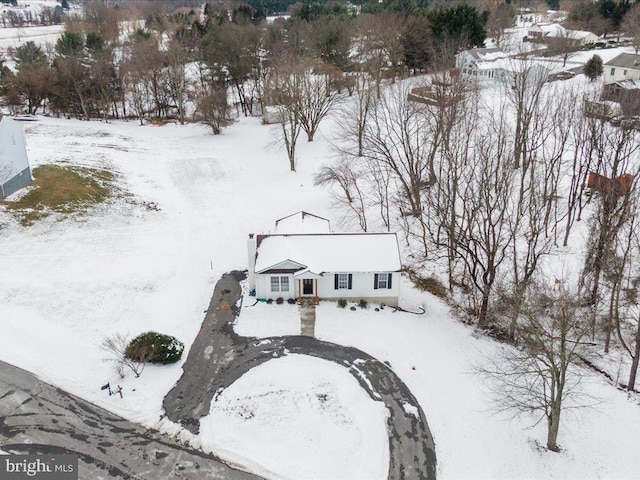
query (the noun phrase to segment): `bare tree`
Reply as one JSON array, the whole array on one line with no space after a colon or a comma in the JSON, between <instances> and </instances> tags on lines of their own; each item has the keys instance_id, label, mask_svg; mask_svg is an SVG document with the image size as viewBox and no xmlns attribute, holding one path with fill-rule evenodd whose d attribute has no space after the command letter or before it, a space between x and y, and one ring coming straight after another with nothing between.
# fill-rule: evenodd
<instances>
[{"instance_id":1,"label":"bare tree","mask_svg":"<svg viewBox=\"0 0 640 480\"><path fill-rule=\"evenodd\" d=\"M141 375L145 367L147 361L153 357L153 353L152 349L147 349L141 350L137 359L132 359L126 355L126 351L129 341L125 335L118 333L104 339L101 348L111 357L110 360L114 362L117 374L123 379L125 375L125 368L131 370L137 379Z\"/></svg>"},{"instance_id":2,"label":"bare tree","mask_svg":"<svg viewBox=\"0 0 640 480\"><path fill-rule=\"evenodd\" d=\"M531 120L540 116L536 114L541 106L540 96L547 79L546 70L535 64L530 60L525 58L513 60L511 67L511 78L505 84L507 98L515 115L514 148L513 154L514 160L514 168L520 168L524 158L528 158L528 150L530 146L530 138Z\"/></svg>"},{"instance_id":3,"label":"bare tree","mask_svg":"<svg viewBox=\"0 0 640 480\"><path fill-rule=\"evenodd\" d=\"M547 448L553 451L560 451L557 441L562 412L569 408L586 407L586 397L578 389L582 376L578 362L589 353L589 344L583 341L588 329L588 322L583 321L580 312L581 299L557 280L554 286L538 285L532 290L521 309L522 328L518 329L518 348L504 348L497 358L488 359L489 365L477 368L481 373L487 376L494 391L496 409L521 413L540 412L540 420L546 419L547 427Z\"/></svg>"},{"instance_id":4,"label":"bare tree","mask_svg":"<svg viewBox=\"0 0 640 480\"><path fill-rule=\"evenodd\" d=\"M618 128L607 125L605 134L592 139L594 147L592 154L596 159L595 165L597 172L611 181L599 187L594 194L596 199L596 207L593 216L583 274L583 281L590 289L589 299L593 306L597 303L601 277L605 263L609 260L610 246L614 244L623 225L630 220L629 211L632 196L628 195L635 186L635 180L640 170L636 160L640 147L636 131L632 128ZM591 327L595 328L595 318Z\"/></svg>"},{"instance_id":5,"label":"bare tree","mask_svg":"<svg viewBox=\"0 0 640 480\"><path fill-rule=\"evenodd\" d=\"M634 48L636 56L640 49L640 4L637 3L630 8L624 16L620 27L631 39L631 43Z\"/></svg>"},{"instance_id":6,"label":"bare tree","mask_svg":"<svg viewBox=\"0 0 640 480\"><path fill-rule=\"evenodd\" d=\"M281 140L285 147L289 161L291 171L296 171L296 147L299 136L302 129L302 122L300 109L301 97L303 93L303 79L306 74L306 69L293 65L284 65L278 69L278 72L270 78L269 95L274 102L277 113L277 119L281 129Z\"/></svg>"},{"instance_id":7,"label":"bare tree","mask_svg":"<svg viewBox=\"0 0 640 480\"><path fill-rule=\"evenodd\" d=\"M581 47L579 39L576 38L574 32L570 30L564 29L557 35L549 38L547 45L548 46L548 50L551 54L560 56L563 61L563 67L565 67L568 59L578 53Z\"/></svg>"},{"instance_id":8,"label":"bare tree","mask_svg":"<svg viewBox=\"0 0 640 480\"><path fill-rule=\"evenodd\" d=\"M339 204L347 206L350 212L354 214L361 229L366 232L368 227L367 222L367 210L366 199L367 195L363 187L363 181L361 175L363 169L357 168L357 162L343 157L336 165L323 167L315 177L314 182L315 185L338 186L338 193L334 193L334 197Z\"/></svg>"},{"instance_id":9,"label":"bare tree","mask_svg":"<svg viewBox=\"0 0 640 480\"><path fill-rule=\"evenodd\" d=\"M514 24L515 11L512 5L505 3L499 3L492 8L489 12L489 16L486 25L488 35L494 39L496 47L502 47L506 29L512 27Z\"/></svg>"},{"instance_id":10,"label":"bare tree","mask_svg":"<svg viewBox=\"0 0 640 480\"><path fill-rule=\"evenodd\" d=\"M397 84L393 86L378 100L373 101L369 117L362 134L362 156L370 162L386 165L392 173L400 191L401 208L404 214L420 217L422 213L422 193L433 181L429 166L428 129L423 121L424 117L421 105L408 100L408 89L406 85Z\"/></svg>"},{"instance_id":11,"label":"bare tree","mask_svg":"<svg viewBox=\"0 0 640 480\"><path fill-rule=\"evenodd\" d=\"M165 53L167 83L178 115L179 124L184 124L186 115L185 110L187 83L186 66L189 61L189 52L178 40L173 39Z\"/></svg>"},{"instance_id":12,"label":"bare tree","mask_svg":"<svg viewBox=\"0 0 640 480\"><path fill-rule=\"evenodd\" d=\"M498 276L500 266L507 257L508 250L513 238L513 232L508 226L513 214L512 189L514 178L514 170L510 162L510 147L507 136L508 132L504 124L491 125L485 132L477 130L469 165L465 170L466 183L460 190L460 211L457 220L456 248L465 266L465 275L471 282L479 298L474 298L474 312L478 319L478 325L485 328L490 322L488 314L491 299Z\"/></svg>"},{"instance_id":13,"label":"bare tree","mask_svg":"<svg viewBox=\"0 0 640 480\"><path fill-rule=\"evenodd\" d=\"M312 142L315 134L321 121L328 115L338 100L338 95L336 91L331 88L330 76L328 72L323 73L321 65L318 72L314 73L310 70L303 73L300 79L300 94L297 98L299 103L296 107L299 111L300 120L302 127L306 133L309 142Z\"/></svg>"}]
</instances>

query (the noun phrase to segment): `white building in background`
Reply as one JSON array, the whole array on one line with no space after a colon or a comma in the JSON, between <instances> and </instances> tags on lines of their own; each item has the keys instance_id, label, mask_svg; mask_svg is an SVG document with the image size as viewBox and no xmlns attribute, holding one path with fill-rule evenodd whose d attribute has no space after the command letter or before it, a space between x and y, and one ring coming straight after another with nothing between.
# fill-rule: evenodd
<instances>
[{"instance_id":1,"label":"white building in background","mask_svg":"<svg viewBox=\"0 0 640 480\"><path fill-rule=\"evenodd\" d=\"M26 142L22 126L17 122L6 116L0 115L0 199L3 199L19 190L33 181L26 151Z\"/></svg>"},{"instance_id":2,"label":"white building in background","mask_svg":"<svg viewBox=\"0 0 640 480\"><path fill-rule=\"evenodd\" d=\"M361 299L371 302L397 306L401 265L398 241L395 233L326 233L279 233L259 235L250 234L248 239L249 287L258 299L297 299L310 298L315 300L324 299L357 301ZM328 221L304 212L300 212L293 217L314 218L312 222L323 228L328 227ZM282 224L282 218L277 225L279 229Z\"/></svg>"},{"instance_id":3,"label":"white building in background","mask_svg":"<svg viewBox=\"0 0 640 480\"><path fill-rule=\"evenodd\" d=\"M479 81L492 81L499 80L504 68L504 60L508 59L508 55L502 50L496 47L488 48L476 48L463 51L456 55L456 67L463 76L470 78L474 78Z\"/></svg>"},{"instance_id":4,"label":"white building in background","mask_svg":"<svg viewBox=\"0 0 640 480\"><path fill-rule=\"evenodd\" d=\"M550 70L541 64L526 60L510 57L501 49L493 47L494 48L478 48L463 51L456 55L456 67L462 76L476 81L480 84L499 82L511 85L520 77L526 75L527 81L538 82L545 82L548 78Z\"/></svg>"},{"instance_id":5,"label":"white building in background","mask_svg":"<svg viewBox=\"0 0 640 480\"><path fill-rule=\"evenodd\" d=\"M547 42L553 39L563 39L572 40L576 46L582 46L595 43L599 40L599 37L591 32L576 30L570 30L557 23L539 23L528 27L528 36L531 41Z\"/></svg>"}]
</instances>

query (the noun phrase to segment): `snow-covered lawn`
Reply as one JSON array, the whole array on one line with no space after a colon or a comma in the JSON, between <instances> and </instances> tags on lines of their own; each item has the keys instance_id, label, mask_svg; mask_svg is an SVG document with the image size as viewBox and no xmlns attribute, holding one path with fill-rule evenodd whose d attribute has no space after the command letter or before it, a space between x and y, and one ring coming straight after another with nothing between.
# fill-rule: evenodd
<instances>
[{"instance_id":1,"label":"snow-covered lawn","mask_svg":"<svg viewBox=\"0 0 640 480\"><path fill-rule=\"evenodd\" d=\"M326 122L313 144L300 140L298 173L289 172L285 153L274 145L278 126L262 126L259 119L242 119L215 138L206 127L195 125L138 126L135 122L105 123L58 119L45 119L25 125L31 166L53 163L101 168L113 171L126 195L83 216L63 219L52 217L25 229L5 211L0 211L0 359L18 365L71 392L146 426L171 428L159 422L163 397L181 375L180 365L147 368L140 379L118 379L100 346L108 335L155 330L178 337L189 348L199 329L216 280L226 271L246 268L246 233L273 231L273 220L303 209L331 219L333 228L341 229L329 194L313 186L313 174L331 156L324 134L339 127ZM636 431L640 431L640 408L594 374L587 374L588 389L602 401L597 408L565 416L559 441L564 450L559 455L538 449L537 442L544 444L544 424L529 429L532 418L513 420L490 413L490 398L480 377L473 374L472 366L502 346L474 334L472 329L461 324L438 299L412 290L403 281L401 304L410 309L424 304L427 314L414 315L387 310L339 310L333 302L322 303L317 310L316 334L322 339L357 347L390 364L418 398L435 437L440 478L638 478ZM292 478L329 478L352 467L342 478L354 478L363 471L378 479L386 467L377 455L375 464L359 464L362 452L383 450L377 427L384 412L367 397L355 397L353 378L341 367L327 363L310 367L306 360L285 358L265 364L234 384L215 403L199 441L206 447L251 461L254 469ZM296 306L252 304L246 298L236 329L241 335L260 336L300 334ZM123 386L124 398L110 397L99 387L107 382ZM237 416L243 408L261 413L249 421ZM353 457L350 465L335 453L337 444ZM331 396L335 403L315 402L317 392ZM371 414L372 423L352 408L350 402ZM275 424L267 433L266 420L272 413ZM303 371L315 374L293 383ZM293 429L294 435L283 435L281 429ZM255 402L257 394L270 400ZM303 448L307 456L292 453ZM360 440L363 448L350 448ZM261 445L272 449L258 452ZM306 432L314 436L297 438Z\"/></svg>"},{"instance_id":2,"label":"snow-covered lawn","mask_svg":"<svg viewBox=\"0 0 640 480\"><path fill-rule=\"evenodd\" d=\"M201 421L200 435L203 447L245 465L255 463L254 470L274 478L317 480L337 479L364 480L386 479L388 471L389 455L386 427L387 411L383 403L372 400L346 368L328 361L301 355L289 355L266 363L251 370L219 395L212 404L211 413Z\"/></svg>"},{"instance_id":3,"label":"snow-covered lawn","mask_svg":"<svg viewBox=\"0 0 640 480\"><path fill-rule=\"evenodd\" d=\"M261 303L256 303L255 297L251 297L246 294L243 300L243 304L242 315L237 319L234 328L235 332L243 336L268 337L272 336L299 335L301 331L300 315L298 306L285 303L281 305ZM276 321L272 320L276 317Z\"/></svg>"},{"instance_id":4,"label":"snow-covered lawn","mask_svg":"<svg viewBox=\"0 0 640 480\"><path fill-rule=\"evenodd\" d=\"M226 271L245 268L247 232L272 230L274 220L301 208L329 217L327 193L312 187L311 175L327 153L321 136L314 144L301 143L299 173L289 173L286 154L273 144L275 128L261 125L259 119L244 119L215 138L206 127L195 125L138 126L135 122L105 123L45 118L25 125L31 167L43 164L69 164L108 169L116 174L123 189L131 194L81 217L57 221L53 217L26 229L18 225L7 212L0 211L0 279L0 326L2 330L1 359L25 368L73 393L150 427L156 424L162 412L161 399L181 375L180 365L147 368L140 379L118 379L100 346L105 337L118 332L133 335L152 329L175 336L189 347L199 329L216 281ZM124 387L124 399L109 396L98 388L107 382ZM144 202L157 205L159 211L146 209Z\"/></svg>"},{"instance_id":5,"label":"snow-covered lawn","mask_svg":"<svg viewBox=\"0 0 640 480\"><path fill-rule=\"evenodd\" d=\"M335 302L321 302L317 309L316 336L321 339L362 349L382 361L388 361L417 398L424 411L435 440L438 463L438 477L444 479L490 479L597 478L618 479L637 478L640 473L637 457L637 433L640 428L640 407L597 375L587 371L583 387L597 402L596 407L564 412L559 439L563 452L553 453L543 448L546 441L545 422L532 427L538 417L512 418L508 415L494 413L491 397L482 377L474 373L474 366L479 365L503 346L475 333L473 329L456 320L447 306L434 296L414 290L404 278L401 287L401 306L414 312L421 306L427 310L423 316L400 312L389 308L376 312L373 304L364 310L339 309ZM276 309L260 304L250 308L243 308L238 323L244 333L252 335L264 330L263 324L273 323L272 331L296 331L288 320L281 320Z\"/></svg>"}]
</instances>

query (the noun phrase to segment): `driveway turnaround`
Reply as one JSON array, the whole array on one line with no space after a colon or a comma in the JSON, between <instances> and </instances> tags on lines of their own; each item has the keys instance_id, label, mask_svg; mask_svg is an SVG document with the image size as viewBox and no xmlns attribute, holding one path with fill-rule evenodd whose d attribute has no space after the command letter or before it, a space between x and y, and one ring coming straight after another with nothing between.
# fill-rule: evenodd
<instances>
[{"instance_id":1,"label":"driveway turnaround","mask_svg":"<svg viewBox=\"0 0 640 480\"><path fill-rule=\"evenodd\" d=\"M373 399L383 401L388 408L389 414L387 429L389 436L390 459L388 480L407 479L436 480L436 461L434 441L419 403L399 377L386 365L362 351L355 348L342 346L304 336L290 336L261 339L238 336L233 329L233 323L239 312L239 301L243 295L239 282L245 278L244 272L233 271L224 275L216 285L204 322L183 366L184 374L164 399L164 407L168 418L195 433L199 430L200 419L209 413L212 399L215 393L226 388L252 368L274 358L291 353L311 355L346 366Z\"/></svg>"},{"instance_id":2,"label":"driveway turnaround","mask_svg":"<svg viewBox=\"0 0 640 480\"><path fill-rule=\"evenodd\" d=\"M79 456L79 478L95 480L106 479L138 479L142 480L163 479L212 479L257 480L261 477L233 469L212 456L188 449L164 437L158 433L143 428L39 380L30 373L0 361L0 449L14 454L71 454Z\"/></svg>"}]
</instances>

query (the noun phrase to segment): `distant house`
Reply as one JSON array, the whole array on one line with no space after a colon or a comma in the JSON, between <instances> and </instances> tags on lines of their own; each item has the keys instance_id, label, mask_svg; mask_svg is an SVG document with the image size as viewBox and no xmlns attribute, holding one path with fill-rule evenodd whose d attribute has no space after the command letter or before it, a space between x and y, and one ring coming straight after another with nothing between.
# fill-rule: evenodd
<instances>
[{"instance_id":1,"label":"distant house","mask_svg":"<svg viewBox=\"0 0 640 480\"><path fill-rule=\"evenodd\" d=\"M248 239L249 287L258 299L315 299L344 299L357 301L361 299L396 306L398 302L398 288L401 265L397 238L394 233L319 233L285 234L277 233L262 235L250 234Z\"/></svg>"},{"instance_id":2,"label":"distant house","mask_svg":"<svg viewBox=\"0 0 640 480\"><path fill-rule=\"evenodd\" d=\"M603 69L603 79L605 84L625 80L640 80L640 55L626 53L622 53L604 64Z\"/></svg>"},{"instance_id":3,"label":"distant house","mask_svg":"<svg viewBox=\"0 0 640 480\"><path fill-rule=\"evenodd\" d=\"M490 48L476 48L463 51L456 55L456 67L461 74L468 78L473 78L479 81L490 81L499 80L505 69L505 61L509 56L499 48L495 47Z\"/></svg>"},{"instance_id":4,"label":"distant house","mask_svg":"<svg viewBox=\"0 0 640 480\"><path fill-rule=\"evenodd\" d=\"M510 57L499 48L482 48L480 49L472 49L463 51L456 55L456 67L463 77L477 81L480 85L489 83L500 82L511 86L519 78L526 74L526 81L546 82L551 70L537 63Z\"/></svg>"},{"instance_id":5,"label":"distant house","mask_svg":"<svg viewBox=\"0 0 640 480\"><path fill-rule=\"evenodd\" d=\"M557 23L538 23L528 28L527 34L530 40L545 43L550 41L553 39L565 39L573 42L577 46L582 46L595 43L599 40L598 36L588 31L570 30Z\"/></svg>"},{"instance_id":6,"label":"distant house","mask_svg":"<svg viewBox=\"0 0 640 480\"><path fill-rule=\"evenodd\" d=\"M26 150L26 143L24 134L21 125L8 117L0 115L0 199L3 199L19 190L32 182L32 178Z\"/></svg>"}]
</instances>

